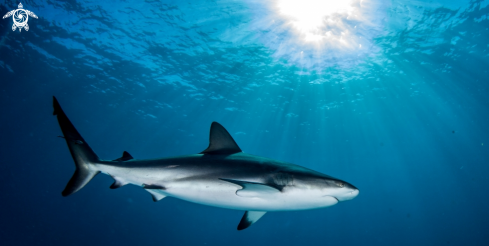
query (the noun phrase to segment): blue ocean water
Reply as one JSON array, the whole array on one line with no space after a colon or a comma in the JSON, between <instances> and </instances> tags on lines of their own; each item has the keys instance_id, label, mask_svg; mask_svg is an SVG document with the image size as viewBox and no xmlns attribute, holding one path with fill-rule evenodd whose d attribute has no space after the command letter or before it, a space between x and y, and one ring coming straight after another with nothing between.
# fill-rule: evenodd
<instances>
[{"instance_id":1,"label":"blue ocean water","mask_svg":"<svg viewBox=\"0 0 489 246\"><path fill-rule=\"evenodd\" d=\"M387 245L488 245L489 165L489 1L398 1L376 0L352 1L335 13L329 1L304 1L287 12L280 1L217 1L108 1L78 0L60 1L39 0L22 2L24 8L35 13L39 18L28 17L29 30L12 31L12 17L0 20L0 136L0 245ZM243 212L205 206L171 198L155 203L147 192L136 186L126 186L113 191L108 188L113 181L109 176L98 175L85 188L67 198L60 195L75 168L52 111L52 95L57 97L68 116L96 153L103 159L116 159L126 150L138 160L197 153L207 148L210 122L216 121L224 125L244 152L298 164L347 181L361 189L358 198L323 209L288 212L270 212L246 231L235 230ZM324 11L319 26L306 29L294 11L306 11L306 17ZM18 8L18 1L2 0L0 6L1 15Z\"/></svg>"}]
</instances>

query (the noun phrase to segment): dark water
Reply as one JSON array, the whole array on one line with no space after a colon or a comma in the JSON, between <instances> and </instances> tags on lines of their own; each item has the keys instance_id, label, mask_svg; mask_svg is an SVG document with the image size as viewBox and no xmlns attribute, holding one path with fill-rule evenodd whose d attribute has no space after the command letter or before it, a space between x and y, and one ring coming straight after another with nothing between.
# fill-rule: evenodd
<instances>
[{"instance_id":1,"label":"dark water","mask_svg":"<svg viewBox=\"0 0 489 246\"><path fill-rule=\"evenodd\" d=\"M331 21L315 31L322 41L303 41L307 34L294 31L294 24L277 15L274 1L44 1L23 1L24 8L34 12L39 18L28 17L29 31L12 31L12 17L0 20L0 108L0 245L428 245L489 245L488 225L489 145L489 1L354 1L349 14L332 14ZM210 122L217 121L225 126L245 152L295 163L346 180L361 189L358 198L324 209L288 212L270 212L246 231L235 231L243 212L198 205L171 198L154 203L148 193L134 185L110 191L111 177L99 175L77 194L64 198L61 192L74 171L74 165L52 112L52 95L57 97L68 116L101 158L116 159L126 150L139 159L198 153L207 147ZM0 0L1 15L18 8L18 2Z\"/></svg>"}]
</instances>

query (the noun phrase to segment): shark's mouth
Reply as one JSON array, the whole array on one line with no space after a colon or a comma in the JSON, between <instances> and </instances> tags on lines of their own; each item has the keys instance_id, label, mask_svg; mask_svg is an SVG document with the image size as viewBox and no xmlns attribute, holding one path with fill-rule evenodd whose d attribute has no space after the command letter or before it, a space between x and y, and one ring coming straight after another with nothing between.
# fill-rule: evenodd
<instances>
[{"instance_id":1,"label":"shark's mouth","mask_svg":"<svg viewBox=\"0 0 489 246\"><path fill-rule=\"evenodd\" d=\"M327 195L323 196L322 197L326 200L323 203L324 206L329 207L327 206L332 206L340 202L341 201L337 198L333 196Z\"/></svg>"},{"instance_id":2,"label":"shark's mouth","mask_svg":"<svg viewBox=\"0 0 489 246\"><path fill-rule=\"evenodd\" d=\"M338 202L341 201L337 198L333 196L329 195L325 195L321 197L330 197L336 199Z\"/></svg>"},{"instance_id":3,"label":"shark's mouth","mask_svg":"<svg viewBox=\"0 0 489 246\"><path fill-rule=\"evenodd\" d=\"M329 197L333 198L338 202L339 202L341 201L337 198L333 196L327 195L323 196L324 197Z\"/></svg>"}]
</instances>

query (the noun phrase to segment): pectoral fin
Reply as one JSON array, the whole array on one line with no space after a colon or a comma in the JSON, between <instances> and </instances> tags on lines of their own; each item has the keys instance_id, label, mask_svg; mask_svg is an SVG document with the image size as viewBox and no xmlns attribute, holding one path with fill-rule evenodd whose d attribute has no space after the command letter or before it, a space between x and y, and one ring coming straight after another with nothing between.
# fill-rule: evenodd
<instances>
[{"instance_id":1,"label":"pectoral fin","mask_svg":"<svg viewBox=\"0 0 489 246\"><path fill-rule=\"evenodd\" d=\"M241 197L267 197L280 193L280 190L272 186L265 184L253 182L243 181L240 180L226 179L221 178L221 180L229 182L238 185L242 187L242 189L236 191L236 195L240 196Z\"/></svg>"},{"instance_id":2,"label":"pectoral fin","mask_svg":"<svg viewBox=\"0 0 489 246\"><path fill-rule=\"evenodd\" d=\"M247 228L260 219L266 212L264 211L246 211L241 220L237 228L239 230L243 230Z\"/></svg>"}]
</instances>

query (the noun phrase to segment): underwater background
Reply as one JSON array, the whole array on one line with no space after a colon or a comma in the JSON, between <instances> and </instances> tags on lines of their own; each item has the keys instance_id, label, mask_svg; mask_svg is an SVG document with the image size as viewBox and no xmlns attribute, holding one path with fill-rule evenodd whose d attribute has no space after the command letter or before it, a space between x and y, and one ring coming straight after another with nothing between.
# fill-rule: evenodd
<instances>
[{"instance_id":1,"label":"underwater background","mask_svg":"<svg viewBox=\"0 0 489 246\"><path fill-rule=\"evenodd\" d=\"M292 10L319 12L320 24L306 29L298 17L280 7L283 0L251 1L225 0L203 1L65 0L22 1L22 5L40 18L28 18L29 30L12 31L12 17L0 20L0 245L489 245L489 192L489 1L436 1L377 0L349 1L347 6L335 12L327 4L334 1L305 1ZM138 160L198 153L207 148L210 123L216 120L227 129L244 152L298 164L344 180L359 188L360 194L355 199L324 209L287 212L270 212L247 230L235 230L244 212L204 206L170 198L154 203L149 193L137 186L125 186L116 190L108 189L114 180L107 175L98 175L83 189L68 197L62 197L61 192L75 170L74 164L53 113L52 96L56 96L67 115L84 138L102 159L116 159L126 150ZM0 0L0 15L18 8L19 1Z\"/></svg>"}]
</instances>

